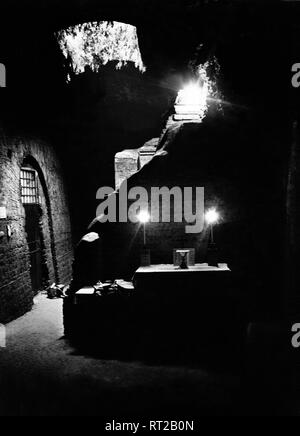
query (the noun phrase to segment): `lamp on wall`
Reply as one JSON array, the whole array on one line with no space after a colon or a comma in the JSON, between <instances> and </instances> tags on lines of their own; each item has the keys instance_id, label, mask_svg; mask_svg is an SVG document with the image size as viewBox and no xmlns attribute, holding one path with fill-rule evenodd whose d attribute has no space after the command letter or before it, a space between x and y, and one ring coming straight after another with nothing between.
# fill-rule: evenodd
<instances>
[{"instance_id":1,"label":"lamp on wall","mask_svg":"<svg viewBox=\"0 0 300 436\"><path fill-rule=\"evenodd\" d=\"M207 223L210 227L211 233L211 242L213 245L214 241L214 226L218 223L220 219L220 215L215 208L212 208L207 211L205 215L205 219Z\"/></svg>"},{"instance_id":2,"label":"lamp on wall","mask_svg":"<svg viewBox=\"0 0 300 436\"><path fill-rule=\"evenodd\" d=\"M146 226L147 224L150 220L150 213L149 215L148 211L140 211L140 213L138 215L138 219L141 224L143 224L144 234L144 247L146 247Z\"/></svg>"},{"instance_id":3,"label":"lamp on wall","mask_svg":"<svg viewBox=\"0 0 300 436\"><path fill-rule=\"evenodd\" d=\"M208 247L208 253L207 255L208 259L208 263L211 267L212 266L218 267L218 251L216 243L215 245L214 234L214 226L219 223L220 219L220 215L216 208L210 208L205 214L205 220L208 225L210 229L210 241Z\"/></svg>"},{"instance_id":4,"label":"lamp on wall","mask_svg":"<svg viewBox=\"0 0 300 436\"><path fill-rule=\"evenodd\" d=\"M146 226L148 222L150 222L151 217L148 211L146 210L141 210L137 216L138 220L143 226L143 244L144 242L143 248L141 254L141 266L142 266L146 267L151 265L151 254L150 249L147 249L146 244L147 246L146 230Z\"/></svg>"}]
</instances>

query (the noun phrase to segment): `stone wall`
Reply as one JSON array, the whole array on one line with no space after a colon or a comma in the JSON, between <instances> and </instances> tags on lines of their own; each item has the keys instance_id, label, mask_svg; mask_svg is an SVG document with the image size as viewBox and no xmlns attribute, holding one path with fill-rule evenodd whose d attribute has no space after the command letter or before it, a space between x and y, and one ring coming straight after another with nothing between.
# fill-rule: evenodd
<instances>
[{"instance_id":1,"label":"stone wall","mask_svg":"<svg viewBox=\"0 0 300 436\"><path fill-rule=\"evenodd\" d=\"M2 131L0 135L0 205L3 214L0 220L0 230L1 234L0 243L0 322L5 323L23 314L32 308L34 294L31 281L29 252L25 229L25 210L21 200L20 171L22 166L31 166L38 172L41 215L41 227L43 238L43 267L47 273L47 285L56 282L65 283L70 280L73 254L69 212L61 169L57 158L51 147L41 141L32 139L28 140L18 137L6 137Z\"/></svg>"}]
</instances>

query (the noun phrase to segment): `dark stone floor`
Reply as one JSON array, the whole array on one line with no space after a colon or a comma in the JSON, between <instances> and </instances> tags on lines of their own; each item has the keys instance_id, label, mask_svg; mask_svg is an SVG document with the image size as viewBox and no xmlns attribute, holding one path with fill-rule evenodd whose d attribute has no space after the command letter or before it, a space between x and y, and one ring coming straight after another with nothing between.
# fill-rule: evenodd
<instances>
[{"instance_id":1,"label":"dark stone floor","mask_svg":"<svg viewBox=\"0 0 300 436\"><path fill-rule=\"evenodd\" d=\"M238 371L218 371L202 368L200 364L164 364L102 359L84 355L70 345L63 336L62 313L62 300L49 300L43 295L37 298L33 311L21 318L7 325L7 348L0 348L0 415L25 416L95 416L114 419L147 417L157 419L184 419L190 417L194 419L202 416L235 415L277 414L276 407L265 404L262 411L258 405L260 396L259 392L249 397L242 374Z\"/></svg>"}]
</instances>

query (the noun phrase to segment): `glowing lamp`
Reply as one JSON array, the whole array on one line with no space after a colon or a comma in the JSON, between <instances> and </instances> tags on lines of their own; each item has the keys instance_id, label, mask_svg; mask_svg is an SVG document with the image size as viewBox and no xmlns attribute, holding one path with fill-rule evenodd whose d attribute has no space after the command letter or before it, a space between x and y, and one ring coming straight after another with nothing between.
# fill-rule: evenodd
<instances>
[{"instance_id":1,"label":"glowing lamp","mask_svg":"<svg viewBox=\"0 0 300 436\"><path fill-rule=\"evenodd\" d=\"M199 83L191 83L179 91L177 99L175 105L175 110L176 112L175 119L196 119L203 118L204 114L207 109L208 87L207 83L204 82L202 85Z\"/></svg>"},{"instance_id":2,"label":"glowing lamp","mask_svg":"<svg viewBox=\"0 0 300 436\"><path fill-rule=\"evenodd\" d=\"M210 227L211 231L211 243L214 244L214 225L215 225L219 222L220 218L220 215L215 208L210 208L205 214L205 219L207 223Z\"/></svg>"},{"instance_id":3,"label":"glowing lamp","mask_svg":"<svg viewBox=\"0 0 300 436\"><path fill-rule=\"evenodd\" d=\"M209 225L213 225L218 223L220 218L220 214L218 213L216 209L213 208L213 209L208 210L205 215L205 219L208 224Z\"/></svg>"},{"instance_id":4,"label":"glowing lamp","mask_svg":"<svg viewBox=\"0 0 300 436\"><path fill-rule=\"evenodd\" d=\"M150 220L150 213L149 215L148 211L140 211L140 212L137 216L138 219L141 224L143 224L144 228L144 245L146 248L146 225Z\"/></svg>"},{"instance_id":5,"label":"glowing lamp","mask_svg":"<svg viewBox=\"0 0 300 436\"><path fill-rule=\"evenodd\" d=\"M150 214L146 211L141 211L138 215L138 220L141 222L139 223L145 224L150 221Z\"/></svg>"},{"instance_id":6,"label":"glowing lamp","mask_svg":"<svg viewBox=\"0 0 300 436\"><path fill-rule=\"evenodd\" d=\"M190 84L178 92L177 104L181 105L202 106L206 101L208 94L208 89L206 85Z\"/></svg>"}]
</instances>

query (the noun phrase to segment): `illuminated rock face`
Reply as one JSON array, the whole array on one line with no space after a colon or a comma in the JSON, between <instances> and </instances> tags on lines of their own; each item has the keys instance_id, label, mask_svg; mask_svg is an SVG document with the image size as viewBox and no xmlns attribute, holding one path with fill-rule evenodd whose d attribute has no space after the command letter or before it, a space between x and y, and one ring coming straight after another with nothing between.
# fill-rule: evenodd
<instances>
[{"instance_id":1,"label":"illuminated rock face","mask_svg":"<svg viewBox=\"0 0 300 436\"><path fill-rule=\"evenodd\" d=\"M119 189L122 183L129 178L138 171L138 150L125 150L116 154L115 159L115 179L116 189Z\"/></svg>"},{"instance_id":2,"label":"illuminated rock face","mask_svg":"<svg viewBox=\"0 0 300 436\"><path fill-rule=\"evenodd\" d=\"M145 143L145 145L140 149L139 150L139 155L140 169L142 168L151 161L154 156L156 152L159 141L159 138L155 138Z\"/></svg>"},{"instance_id":3,"label":"illuminated rock face","mask_svg":"<svg viewBox=\"0 0 300 436\"><path fill-rule=\"evenodd\" d=\"M65 58L71 60L71 69L74 74L79 74L84 72L87 67L97 72L102 65L106 65L109 61L114 61L118 62L117 69L121 68L129 62L132 62L141 72L145 72L145 68L140 51L136 27L123 23L102 21L104 22L92 22L77 25L61 31L56 35L61 49ZM68 82L72 79L68 75Z\"/></svg>"},{"instance_id":4,"label":"illuminated rock face","mask_svg":"<svg viewBox=\"0 0 300 436\"><path fill-rule=\"evenodd\" d=\"M122 183L143 168L147 164L151 161L155 154L157 149L159 138L154 138L146 143L139 149L125 150L121 152L116 154L115 159L115 179L116 189L119 189Z\"/></svg>"}]
</instances>

